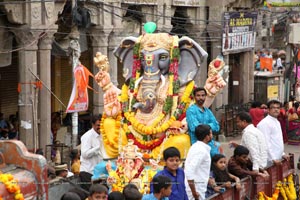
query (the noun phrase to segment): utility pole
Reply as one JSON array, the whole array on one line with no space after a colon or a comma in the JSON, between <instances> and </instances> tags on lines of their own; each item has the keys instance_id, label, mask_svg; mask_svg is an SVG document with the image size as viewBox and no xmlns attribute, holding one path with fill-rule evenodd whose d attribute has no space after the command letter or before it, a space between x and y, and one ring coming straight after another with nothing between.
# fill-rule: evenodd
<instances>
[{"instance_id":1,"label":"utility pole","mask_svg":"<svg viewBox=\"0 0 300 200\"><path fill-rule=\"evenodd\" d=\"M73 72L73 81L74 83L75 79L74 75L75 69L80 63L79 59L81 54L81 51L79 41L79 33L77 27L78 26L74 26L70 34L70 41L69 50L69 54L71 57L72 66ZM73 112L72 115L72 148L74 148L77 146L78 130L78 112Z\"/></svg>"}]
</instances>

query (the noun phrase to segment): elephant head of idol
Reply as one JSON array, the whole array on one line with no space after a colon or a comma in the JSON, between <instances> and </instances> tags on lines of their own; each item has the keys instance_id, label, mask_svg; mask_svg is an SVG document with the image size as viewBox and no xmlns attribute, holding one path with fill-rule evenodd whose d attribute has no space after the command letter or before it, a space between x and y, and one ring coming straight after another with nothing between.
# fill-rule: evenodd
<instances>
[{"instance_id":1,"label":"elephant head of idol","mask_svg":"<svg viewBox=\"0 0 300 200\"><path fill-rule=\"evenodd\" d=\"M122 40L120 45L115 49L114 54L119 58L123 65L123 75L130 91L135 91L134 101L132 103L131 107L133 111L138 110L142 113L151 113L158 104L164 105L167 101L167 96L171 97L177 94L180 87L185 85L195 78L196 75L201 63L206 59L207 55L206 51L201 48L194 40L188 37L183 37L179 39L178 36L170 35L166 33L146 33L139 37L128 37Z\"/></svg>"}]
</instances>

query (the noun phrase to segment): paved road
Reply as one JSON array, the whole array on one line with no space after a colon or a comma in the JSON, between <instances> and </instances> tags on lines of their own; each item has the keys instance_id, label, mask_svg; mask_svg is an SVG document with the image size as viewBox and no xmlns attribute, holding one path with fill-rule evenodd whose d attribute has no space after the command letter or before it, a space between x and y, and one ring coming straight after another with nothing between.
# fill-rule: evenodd
<instances>
[{"instance_id":1,"label":"paved road","mask_svg":"<svg viewBox=\"0 0 300 200\"><path fill-rule=\"evenodd\" d=\"M233 148L232 150L229 146L229 141L233 140L234 141L240 141L241 137L241 135L239 135L235 137L227 137L224 139L223 137L222 141L220 137L221 144L221 148L222 147L225 154L228 160L233 154ZM285 153L293 153L294 155L295 162L294 162L297 175L298 173L299 175L300 171L298 168L297 170L297 165L300 154L300 145L295 145L285 144Z\"/></svg>"}]
</instances>

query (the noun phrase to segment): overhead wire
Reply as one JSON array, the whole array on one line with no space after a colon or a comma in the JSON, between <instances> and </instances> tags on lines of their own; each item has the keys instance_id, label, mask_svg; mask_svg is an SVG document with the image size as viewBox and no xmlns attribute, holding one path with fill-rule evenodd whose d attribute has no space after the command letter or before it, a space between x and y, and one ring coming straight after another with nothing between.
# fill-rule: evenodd
<instances>
[{"instance_id":1,"label":"overhead wire","mask_svg":"<svg viewBox=\"0 0 300 200\"><path fill-rule=\"evenodd\" d=\"M37 42L46 35L49 33L46 31L50 31L51 27L55 24L51 23L44 29L40 29L44 31L35 38L27 44L26 44L21 47L10 50L4 51L0 51L0 54L3 54L10 53L22 50L27 48L31 46ZM31 29L27 27L25 28L27 29L20 29L23 30L29 30L33 32L37 31L39 31L35 29ZM64 3L63 4L61 8L59 10L63 9L65 4L68 1L66 0L62 0L60 1ZM0 2L0 6L1 4L2 3L7 3L5 2ZM42 1L40 2L45 2L49 0L44 0L46 1ZM16 1L9 1L12 2L18 2ZM17 28L15 26L11 28ZM38 25L38 24L39 23L35 24ZM7 28L7 26L4 27ZM50 3L50 0L49 1Z\"/></svg>"},{"instance_id":2,"label":"overhead wire","mask_svg":"<svg viewBox=\"0 0 300 200\"><path fill-rule=\"evenodd\" d=\"M223 24L209 24L211 25L215 25L216 30L207 30L206 25L208 24L206 23L219 22L224 22L224 20L210 20L187 18L174 16L160 15L152 13L143 12L126 8L119 7L114 5L103 3L99 3L101 4L97 4L97 8L101 9L105 12L106 12L123 19L125 17L105 8L104 7L104 6L116 9L114 8L128 11L141 15L149 15L169 18L173 19L184 20L196 21L200 22L200 23L196 25L201 25L201 21L203 24L202 31L206 31L206 33L210 34L219 33L223 33ZM41 31L45 31L40 35L35 40L28 44L28 46L30 46L46 35L47 33L48 28L44 29L30 29L27 27L4 26L0 26L0 28L13 29L20 30ZM189 36L194 36L198 38L196 39L201 39L201 41L210 41L213 39L220 39L223 37L221 36L210 36L208 40L206 36L199 36L199 34L193 33L189 33L188 32ZM10 51L0 52L1 53L8 53L13 51L17 51L27 47L26 45L25 47L21 47ZM11 2L0 2L0 6L3 3L7 4L12 3L19 3L24 1L9 1ZM283 11L285 12L276 12L283 15L283 17L290 12L287 11ZM51 1L43 0L45 1L35 1L35 4L37 2L53 2ZM91 34L89 32L88 36L96 36L96 34L95 33ZM257 18L257 24L262 22L263 20L264 19L258 20ZM65 4L67 0L62 0L61 2ZM188 29L188 26L185 27L183 26L181 27L177 27L178 29L183 27ZM178 34L178 32L175 33L171 31L170 34ZM275 18L275 17L279 18L280 16L279 17L275 16L270 16ZM56 32L58 33L65 34L62 32ZM283 21L286 19L284 18L281 20ZM160 32L159 28L157 31ZM52 23L49 27L53 25ZM30 3L31 2L26 2L26 3ZM185 14L184 12L183 15Z\"/></svg>"}]
</instances>

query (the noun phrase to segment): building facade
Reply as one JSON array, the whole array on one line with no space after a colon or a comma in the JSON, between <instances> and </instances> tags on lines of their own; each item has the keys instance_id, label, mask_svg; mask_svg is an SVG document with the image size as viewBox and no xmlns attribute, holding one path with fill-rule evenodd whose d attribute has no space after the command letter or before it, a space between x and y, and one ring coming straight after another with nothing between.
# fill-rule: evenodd
<instances>
[{"instance_id":1,"label":"building facade","mask_svg":"<svg viewBox=\"0 0 300 200\"><path fill-rule=\"evenodd\" d=\"M51 127L51 112L59 112L65 115L66 106L69 100L72 88L72 67L68 50L70 41L74 39L79 40L81 51L80 62L88 68L94 75L99 71L93 64L93 56L98 52L108 55L111 67L112 82L120 87L123 83L121 63L113 55L113 51L123 38L129 36L137 36L143 33L143 24L148 21L154 21L157 25L157 31L189 36L199 43L209 54L208 62L222 53L222 16L224 11L236 11L253 7L252 0L201 1L187 0L129 0L115 1L105 0L101 1L95 0L77 1L73 0L59 1L33 1L16 4L7 0L0 3L2 31L0 35L5 42L2 46L0 54L1 63L0 72L1 77L0 84L1 91L0 110L6 116L17 113L20 121L20 138L29 149L43 148L50 143ZM213 108L232 102L237 103L247 102L252 98L254 81L253 76L253 50L225 55L225 60L230 66L230 76L228 85L216 99ZM102 93L96 82L91 80L90 84L98 93L89 91L89 113L101 113L103 108ZM207 74L207 65L205 63L197 76L196 84L203 87Z\"/></svg>"}]
</instances>

